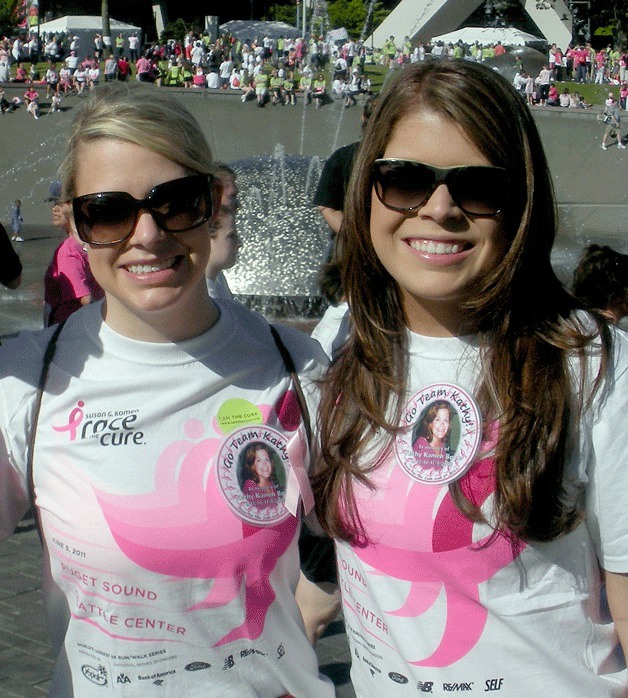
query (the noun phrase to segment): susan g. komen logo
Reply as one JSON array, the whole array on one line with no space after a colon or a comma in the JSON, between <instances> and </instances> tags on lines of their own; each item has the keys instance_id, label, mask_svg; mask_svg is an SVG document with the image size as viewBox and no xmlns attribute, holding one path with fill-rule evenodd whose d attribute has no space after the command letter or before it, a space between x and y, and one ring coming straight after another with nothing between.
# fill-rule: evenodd
<instances>
[{"instance_id":1,"label":"susan g. komen logo","mask_svg":"<svg viewBox=\"0 0 628 698\"><path fill-rule=\"evenodd\" d=\"M480 444L482 429L480 410L472 397L466 390L451 384L441 383L428 386L413 395L407 404L402 415L402 430L395 439L396 456L401 466L413 479L426 484L444 484L460 478L472 464Z\"/></svg>"},{"instance_id":2,"label":"susan g. komen logo","mask_svg":"<svg viewBox=\"0 0 628 698\"><path fill-rule=\"evenodd\" d=\"M59 426L52 426L53 429L58 432L68 432L70 441L76 440L78 427L79 427L83 420L84 416L83 408L85 403L81 400L79 400L76 407L71 410L68 419L67 424Z\"/></svg>"},{"instance_id":3,"label":"susan g. komen logo","mask_svg":"<svg viewBox=\"0 0 628 698\"><path fill-rule=\"evenodd\" d=\"M239 518L256 525L273 525L287 518L290 514L284 505L286 486L291 467L286 438L279 432L263 425L245 427L230 433L220 450L218 456L217 477L222 492L230 508Z\"/></svg>"}]
</instances>

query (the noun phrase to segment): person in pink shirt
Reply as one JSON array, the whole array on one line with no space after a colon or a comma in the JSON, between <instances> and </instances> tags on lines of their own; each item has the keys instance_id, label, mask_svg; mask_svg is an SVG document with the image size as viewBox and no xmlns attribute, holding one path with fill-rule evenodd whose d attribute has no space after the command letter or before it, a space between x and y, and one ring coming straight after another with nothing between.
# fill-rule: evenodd
<instances>
[{"instance_id":1,"label":"person in pink shirt","mask_svg":"<svg viewBox=\"0 0 628 698\"><path fill-rule=\"evenodd\" d=\"M142 55L138 60L136 64L137 79L141 82L151 82L150 76L151 70L151 62L146 56Z\"/></svg>"},{"instance_id":2,"label":"person in pink shirt","mask_svg":"<svg viewBox=\"0 0 628 698\"><path fill-rule=\"evenodd\" d=\"M56 249L44 278L44 325L50 326L61 322L83 306L103 298L104 292L94 278L89 265L86 249L72 235L66 208L62 203L56 202L52 210L52 221L54 225L65 230L67 237Z\"/></svg>"},{"instance_id":3,"label":"person in pink shirt","mask_svg":"<svg viewBox=\"0 0 628 698\"><path fill-rule=\"evenodd\" d=\"M27 111L32 114L35 119L39 119L39 114L38 93L31 82L29 85L27 90L24 94L24 101L27 106Z\"/></svg>"},{"instance_id":4,"label":"person in pink shirt","mask_svg":"<svg viewBox=\"0 0 628 698\"><path fill-rule=\"evenodd\" d=\"M587 81L587 62L588 50L579 45L575 52L574 60L575 76L575 82L586 83Z\"/></svg>"}]
</instances>

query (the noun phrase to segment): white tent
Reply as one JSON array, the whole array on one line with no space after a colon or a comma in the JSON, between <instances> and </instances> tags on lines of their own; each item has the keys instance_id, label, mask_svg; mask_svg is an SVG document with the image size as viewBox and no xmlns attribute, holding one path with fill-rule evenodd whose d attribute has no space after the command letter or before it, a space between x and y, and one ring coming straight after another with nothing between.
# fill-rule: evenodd
<instances>
[{"instance_id":1,"label":"white tent","mask_svg":"<svg viewBox=\"0 0 628 698\"><path fill-rule=\"evenodd\" d=\"M102 20L101 16L68 15L39 25L39 31L42 36L47 37L64 34L78 37L78 54L80 58L93 54L94 47L93 42L96 33L102 34ZM121 32L128 48L128 37L135 33L141 39L142 29L139 27L110 18L110 26L113 46L116 38ZM37 31L36 24L31 30Z\"/></svg>"},{"instance_id":2,"label":"white tent","mask_svg":"<svg viewBox=\"0 0 628 698\"><path fill-rule=\"evenodd\" d=\"M523 46L529 43L538 42L545 42L545 40L515 28L503 27L467 27L438 36L432 37L432 42L442 42L446 44L450 43L454 44L460 41L466 44L471 45L477 42L483 45L492 44L500 42L504 45L515 46Z\"/></svg>"},{"instance_id":3,"label":"white tent","mask_svg":"<svg viewBox=\"0 0 628 698\"><path fill-rule=\"evenodd\" d=\"M480 6L483 0L401 0L366 41L367 45L381 47L386 39L391 36L395 37L396 42L401 43L401 37L408 35L414 46L420 41L424 43L456 27L461 27ZM551 0L551 2L540 2L536 0L519 0L525 12L535 24L541 36L550 42L565 47L571 42L572 24L571 2L567 0Z\"/></svg>"},{"instance_id":4,"label":"white tent","mask_svg":"<svg viewBox=\"0 0 628 698\"><path fill-rule=\"evenodd\" d=\"M277 39L281 36L295 38L301 36L300 31L293 26L283 22L276 21L246 20L232 20L218 26L220 34L227 33L242 41L258 39L260 42L266 34L273 39Z\"/></svg>"}]
</instances>

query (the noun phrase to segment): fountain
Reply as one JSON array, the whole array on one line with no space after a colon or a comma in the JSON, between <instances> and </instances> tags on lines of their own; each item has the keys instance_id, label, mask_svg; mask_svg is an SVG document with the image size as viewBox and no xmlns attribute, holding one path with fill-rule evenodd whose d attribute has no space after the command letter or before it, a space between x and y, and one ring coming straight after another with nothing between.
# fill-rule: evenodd
<instances>
[{"instance_id":1,"label":"fountain","mask_svg":"<svg viewBox=\"0 0 628 698\"><path fill-rule=\"evenodd\" d=\"M298 318L304 320L319 318L324 309L324 303L318 292L318 271L329 242L329 228L311 202L323 167L318 157L286 155L283 146L277 144L271 157L252 157L230 163L237 175L241 204L237 219L238 230L244 242L238 265L225 273L235 296L251 309L259 311L270 319Z\"/></svg>"},{"instance_id":2,"label":"fountain","mask_svg":"<svg viewBox=\"0 0 628 698\"><path fill-rule=\"evenodd\" d=\"M344 110L340 99L318 111L300 102L297 107L260 110L241 104L238 95L182 92L176 94L196 116L217 158L229 163L237 173L242 206L236 219L244 243L238 264L226 273L232 290L243 303L275 320L305 319L310 326L323 312L325 303L319 296L317 277L329 240L329 229L311 202L324 161L335 148L354 140L359 136L359 109ZM603 128L592 112L557 110L534 110L554 180L561 223L553 258L560 280L568 284L582 249L591 242L608 245L627 253L628 221L621 185L628 151L600 150ZM74 97L66 100L67 112L44 115L37 123L19 111L3 118L4 149L0 155L0 211L5 214L13 199L22 198L26 241L18 248L25 268L22 286L15 292L0 287L0 338L24 328L40 328L42 315L43 273L62 234L50 227L50 207L45 201L50 181L54 179L75 107L82 101Z\"/></svg>"}]
</instances>

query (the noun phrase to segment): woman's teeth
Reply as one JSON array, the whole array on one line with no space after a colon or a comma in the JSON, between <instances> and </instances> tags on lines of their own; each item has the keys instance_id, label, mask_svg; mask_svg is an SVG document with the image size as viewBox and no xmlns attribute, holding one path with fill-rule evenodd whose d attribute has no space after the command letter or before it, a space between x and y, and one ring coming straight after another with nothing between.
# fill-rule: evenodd
<instances>
[{"instance_id":1,"label":"woman's teeth","mask_svg":"<svg viewBox=\"0 0 628 698\"><path fill-rule=\"evenodd\" d=\"M171 268L175 263L176 259L174 258L159 264L128 265L127 268L131 273L136 274L145 274L160 271L164 269Z\"/></svg>"},{"instance_id":2,"label":"woman's teeth","mask_svg":"<svg viewBox=\"0 0 628 698\"><path fill-rule=\"evenodd\" d=\"M410 240L409 245L415 250L432 254L440 255L455 254L463 250L463 246L460 244L454 244L439 242L420 240Z\"/></svg>"}]
</instances>

